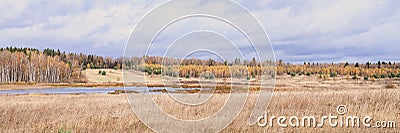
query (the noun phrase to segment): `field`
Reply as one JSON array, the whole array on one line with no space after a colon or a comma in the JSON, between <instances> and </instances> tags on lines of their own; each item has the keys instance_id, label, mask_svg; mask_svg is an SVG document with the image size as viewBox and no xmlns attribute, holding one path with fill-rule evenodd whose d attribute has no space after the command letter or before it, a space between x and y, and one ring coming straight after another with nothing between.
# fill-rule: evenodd
<instances>
[{"instance_id":1,"label":"field","mask_svg":"<svg viewBox=\"0 0 400 133\"><path fill-rule=\"evenodd\" d=\"M120 83L124 82L128 84L133 83L137 83L137 81L139 81L144 78L144 73L142 73L134 71L125 71L125 79L122 78L123 73L121 69L116 70L114 69L88 69L84 71L83 72L83 76L85 80L89 83ZM162 81L160 76L147 76L147 79L145 80L150 80L147 82L156 83L162 83L159 81ZM99 74L99 71L105 71L106 73L106 75Z\"/></svg>"},{"instance_id":2,"label":"field","mask_svg":"<svg viewBox=\"0 0 400 133\"><path fill-rule=\"evenodd\" d=\"M152 132L152 130L146 127L135 115L132 111L124 94L115 95L99 94L91 95L4 95L0 96L0 114L1 112L0 132L56 132L62 130L77 132L121 132L125 131L140 132ZM353 80L349 80L345 77L327 80L322 80L317 77L298 77L282 76L277 78L277 86L271 102L266 112L271 115L280 116L298 116L313 115L317 116L326 115L330 113L337 115L336 107L339 105L346 105L348 109L348 115L362 116L367 115L373 117L373 123L375 120L386 121L396 121L398 125L400 114L400 98L399 81L396 79L390 79L373 81ZM255 97L251 95L239 116L227 127L221 132L240 132L284 131L293 132L293 131L346 132L352 131L359 132L395 132L397 129L389 128L353 128L341 127L333 128L325 124L324 128L303 128L305 127L295 128L291 127L283 128L277 126L271 127L261 127L257 125L250 126L247 122L251 111L255 101ZM215 104L204 104L203 109L187 110L183 113L184 109L175 103L170 99L168 95L163 94L154 96L161 101L159 104L164 110L170 114L183 118L201 118L218 110L221 106L228 94L215 94L213 98L209 102ZM161 120L159 124L163 124Z\"/></svg>"}]
</instances>

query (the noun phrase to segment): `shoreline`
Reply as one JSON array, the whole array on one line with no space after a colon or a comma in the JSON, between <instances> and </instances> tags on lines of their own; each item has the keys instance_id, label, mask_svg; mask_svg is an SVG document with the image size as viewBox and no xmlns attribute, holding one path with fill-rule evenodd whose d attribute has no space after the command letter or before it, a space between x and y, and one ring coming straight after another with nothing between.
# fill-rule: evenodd
<instances>
[{"instance_id":1,"label":"shoreline","mask_svg":"<svg viewBox=\"0 0 400 133\"><path fill-rule=\"evenodd\" d=\"M235 87L245 88L250 87L250 90L260 90L261 86L257 80L249 81L238 80L234 79L233 82L227 81L218 81L214 84L211 82L204 82L200 83L197 79L193 78L189 79L182 79L176 83L168 83L164 84L154 79L150 78L149 83L145 84L134 83L110 82L100 82L78 83L10 83L0 83L0 90L24 90L35 89L58 88L75 88L79 87L90 88L121 87L159 87L182 88L211 88L216 87L216 89L226 90L232 87L237 88ZM344 77L340 77L332 79L320 79L316 76L306 77L277 76L274 87L274 91L314 91L335 90L337 91L353 89L381 89L379 88L395 89L400 87L400 81L398 78L392 79L381 79L372 81L372 80L367 81L363 80L356 80L348 79ZM271 85L269 88L271 89Z\"/></svg>"}]
</instances>

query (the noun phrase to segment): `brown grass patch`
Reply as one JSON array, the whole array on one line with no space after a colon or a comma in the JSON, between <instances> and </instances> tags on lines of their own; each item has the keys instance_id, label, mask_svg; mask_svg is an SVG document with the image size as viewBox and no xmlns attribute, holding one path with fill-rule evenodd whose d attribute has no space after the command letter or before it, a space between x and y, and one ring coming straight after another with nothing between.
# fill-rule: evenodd
<instances>
[{"instance_id":1,"label":"brown grass patch","mask_svg":"<svg viewBox=\"0 0 400 133\"><path fill-rule=\"evenodd\" d=\"M384 87L386 88L391 89L397 88L398 87L394 84L388 84Z\"/></svg>"},{"instance_id":2,"label":"brown grass patch","mask_svg":"<svg viewBox=\"0 0 400 133\"><path fill-rule=\"evenodd\" d=\"M94 95L46 95L0 96L0 114L0 120L0 132L56 132L63 127L74 132L151 132L133 113L126 99L125 95L109 95L98 94ZM319 116L331 113L335 114L337 105L346 105L348 108L348 114L360 116L365 115L373 116L373 120L398 120L400 115L399 105L400 97L400 91L396 89L382 89L380 90L363 90L333 91L280 91L275 93L267 111L269 115L284 116L290 116L294 115L298 116L311 115ZM369 128L333 128L329 127L317 128L289 128L249 126L247 122L257 97L252 96L248 100L240 115L225 129L221 132L261 132L265 131L272 132L374 132L392 132L396 131L395 129ZM187 110L187 113L181 113L185 110L169 99L169 95L156 95L155 98L163 101L162 105L168 113L179 116L181 118L201 118L219 109L220 105L224 102L224 97L229 94L215 94L221 98L214 99L213 104L207 104L201 109Z\"/></svg>"}]
</instances>

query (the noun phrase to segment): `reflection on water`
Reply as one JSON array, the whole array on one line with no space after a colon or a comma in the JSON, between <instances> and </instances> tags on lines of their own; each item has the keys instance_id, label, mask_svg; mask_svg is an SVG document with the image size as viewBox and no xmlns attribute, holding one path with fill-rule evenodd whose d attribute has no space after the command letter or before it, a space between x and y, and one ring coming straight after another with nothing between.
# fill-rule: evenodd
<instances>
[{"instance_id":1,"label":"reflection on water","mask_svg":"<svg viewBox=\"0 0 400 133\"><path fill-rule=\"evenodd\" d=\"M125 89L123 87L118 87L98 88L81 88L77 87L79 88L56 88L36 89L16 90L0 90L0 94L94 94L92 93L104 94L116 92L117 92ZM201 90L201 88L154 88L138 87L126 87L125 90L128 92L146 93L157 94L161 94L166 92L176 92L184 90ZM167 91L159 91L165 89Z\"/></svg>"}]
</instances>

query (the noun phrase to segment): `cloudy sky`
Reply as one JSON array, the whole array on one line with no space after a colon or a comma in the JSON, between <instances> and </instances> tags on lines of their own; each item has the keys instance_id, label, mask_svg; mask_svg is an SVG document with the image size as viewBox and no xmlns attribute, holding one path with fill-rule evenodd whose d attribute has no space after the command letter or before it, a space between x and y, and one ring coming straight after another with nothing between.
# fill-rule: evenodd
<instances>
[{"instance_id":1,"label":"cloudy sky","mask_svg":"<svg viewBox=\"0 0 400 133\"><path fill-rule=\"evenodd\" d=\"M308 0L261 0L257 1L235 0L251 12L260 22L270 39L277 59L282 59L290 62L317 61L330 62L347 61L351 62L360 61L370 61L385 60L400 61L400 1L394 0L370 0L360 1L342 0L330 1ZM10 46L60 49L69 52L80 52L115 57L122 56L127 41L134 27L145 14L165 1L161 0L54 0L37 0L33 1L23 0L0 0L0 47ZM194 27L198 30L205 25L213 24L217 22L201 22L202 26L189 24L197 24L189 21L180 25L176 30L185 31ZM224 10L225 5L215 5L215 10ZM173 38L167 34L159 38ZM206 20L197 20L198 23ZM225 27L221 25L216 27Z\"/></svg>"}]
</instances>

